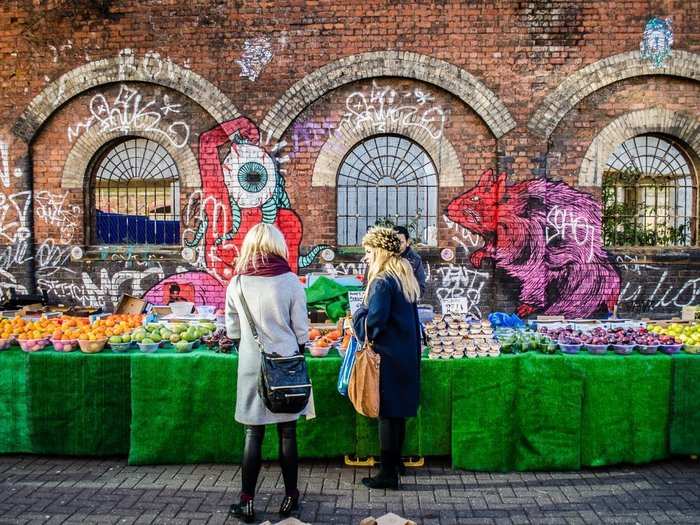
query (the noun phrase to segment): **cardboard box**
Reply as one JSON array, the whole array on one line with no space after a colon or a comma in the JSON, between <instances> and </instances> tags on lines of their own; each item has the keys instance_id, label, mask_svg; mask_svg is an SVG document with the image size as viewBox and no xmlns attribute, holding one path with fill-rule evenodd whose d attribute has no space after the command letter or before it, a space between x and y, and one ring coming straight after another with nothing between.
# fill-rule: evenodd
<instances>
[{"instance_id":1,"label":"cardboard box","mask_svg":"<svg viewBox=\"0 0 700 525\"><path fill-rule=\"evenodd\" d=\"M147 302L141 299L128 295L124 294L121 298L115 311L116 314L139 314L143 313L147 306Z\"/></svg>"},{"instance_id":2,"label":"cardboard box","mask_svg":"<svg viewBox=\"0 0 700 525\"><path fill-rule=\"evenodd\" d=\"M153 305L150 311L151 312L161 317L166 316L172 314L172 310L169 306L161 305Z\"/></svg>"}]
</instances>

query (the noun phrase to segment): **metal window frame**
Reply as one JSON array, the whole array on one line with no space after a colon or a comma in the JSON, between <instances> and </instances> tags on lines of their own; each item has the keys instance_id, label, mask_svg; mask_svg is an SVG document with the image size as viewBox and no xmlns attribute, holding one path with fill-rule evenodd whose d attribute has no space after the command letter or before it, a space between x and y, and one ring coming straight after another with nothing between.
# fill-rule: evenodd
<instances>
[{"instance_id":1,"label":"metal window frame","mask_svg":"<svg viewBox=\"0 0 700 525\"><path fill-rule=\"evenodd\" d=\"M171 181L170 199L173 203L171 212L172 220L182 221L181 210L181 170L177 161L160 142L151 138L135 135L127 135L110 141L102 145L93 156L86 169L86 190L84 194L84 224L86 245L93 246L114 247L118 249L128 246L148 250L155 248L160 249L180 249L180 240L169 244L155 244L131 242L117 243L102 243L97 238L97 230L96 226L98 197L96 191L99 186L97 178L98 172L104 160L114 149L127 142L132 141L143 140L156 145L154 152L150 157L148 166L153 161L155 154L159 148L165 152L176 172L176 177L156 181L162 185L163 180ZM128 188L130 180L139 180L146 181L145 185L139 183L138 187L148 186L148 179L137 179L127 179L120 181ZM136 175L137 177L145 171L142 167ZM160 156L158 162L166 157ZM139 188L135 187L137 194Z\"/></svg>"},{"instance_id":2,"label":"metal window frame","mask_svg":"<svg viewBox=\"0 0 700 525\"><path fill-rule=\"evenodd\" d=\"M364 182L362 187L366 188L364 209L369 210L370 187L369 180L364 180L359 176L351 176L346 173L341 173L347 164L359 174L363 173L347 160L354 154L364 167L378 161L367 148L368 143L375 142L379 139L387 138L387 145L386 156L389 156L388 138L396 138L408 144L404 152L401 162L405 160L414 145L418 149L418 153L411 158L411 162L415 161L422 154L429 160L420 167L432 166L434 184L421 184L420 181L428 177L424 175L415 177L416 185L375 185L374 188L397 188L395 200L396 212L399 208L398 198L399 194L398 188L407 188L405 219L410 220L408 202L409 195L408 188L415 188L416 212L422 189L426 193L423 202L427 211L421 213L421 218L425 217L425 227L434 226L437 238L435 246L439 246L439 233L440 179L437 166L432 157L424 147L414 140L407 136L395 133L380 133L363 138L348 149L339 165L336 174L335 196L336 212L335 222L337 246L341 248L350 248L359 246L364 232L360 233L358 228L359 220L355 223L355 244L348 242L350 235L350 204L347 188L358 188L358 185L341 185L341 177L353 179L358 182ZM339 213L341 188L345 189L345 242L341 244L341 217ZM359 194L355 194L355 218L362 218L369 228L370 218L368 214L360 215ZM365 163L356 152L359 148L363 148L370 161ZM376 165L376 175L384 174L384 167L381 163ZM434 211L430 215L431 201L430 190L434 190ZM403 179L407 174L405 165L400 173ZM391 163L390 171L395 170L396 160ZM379 190L375 196L375 202L379 197ZM383 177L377 176L377 183ZM396 151L401 148L396 147L391 151Z\"/></svg>"}]
</instances>

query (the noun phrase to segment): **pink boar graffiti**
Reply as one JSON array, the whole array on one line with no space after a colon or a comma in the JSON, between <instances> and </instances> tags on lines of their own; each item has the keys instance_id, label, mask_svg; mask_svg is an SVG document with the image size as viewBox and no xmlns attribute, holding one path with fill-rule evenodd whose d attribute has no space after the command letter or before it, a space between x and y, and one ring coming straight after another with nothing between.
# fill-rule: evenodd
<instances>
[{"instance_id":1,"label":"pink boar graffiti","mask_svg":"<svg viewBox=\"0 0 700 525\"><path fill-rule=\"evenodd\" d=\"M198 223L193 236L182 240L187 248L203 254L201 265L209 276L219 282L222 289L235 274L235 265L244 237L253 226L261 222L275 224L283 234L288 246L290 266L294 272L311 264L315 258L328 245L316 245L305 255L299 254L303 234L302 221L291 205L277 160L260 145L260 134L258 128L247 118L241 117L221 124L199 136L199 163L202 186ZM159 298L164 296L163 287L167 278L149 291L149 297ZM223 302L221 293L206 293L205 298L216 298L216 303ZM208 285L211 289L211 279L202 279ZM223 160L220 159L220 149L223 153Z\"/></svg>"},{"instance_id":2,"label":"pink boar graffiti","mask_svg":"<svg viewBox=\"0 0 700 525\"><path fill-rule=\"evenodd\" d=\"M471 253L470 260L474 267L480 268L484 258L491 258L497 266L518 282L520 287L518 314L524 316L537 312L549 315L563 315L569 317L586 317L613 310L620 292L620 277L602 246L601 231L601 206L590 196L576 190L561 182L534 179L506 186L506 173L496 177L492 171L487 171L481 177L477 185L453 200L446 209L448 218L484 239L484 246Z\"/></svg>"}]
</instances>

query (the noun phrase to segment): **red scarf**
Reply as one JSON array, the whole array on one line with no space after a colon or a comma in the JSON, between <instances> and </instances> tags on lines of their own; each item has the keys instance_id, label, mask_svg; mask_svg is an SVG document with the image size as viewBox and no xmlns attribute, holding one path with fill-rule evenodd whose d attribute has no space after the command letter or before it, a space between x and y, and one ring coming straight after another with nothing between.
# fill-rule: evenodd
<instances>
[{"instance_id":1,"label":"red scarf","mask_svg":"<svg viewBox=\"0 0 700 525\"><path fill-rule=\"evenodd\" d=\"M284 258L273 254L264 256L259 256L249 263L245 269L239 272L240 275L257 276L276 276L292 271L288 263ZM256 262L253 266L252 262Z\"/></svg>"}]
</instances>

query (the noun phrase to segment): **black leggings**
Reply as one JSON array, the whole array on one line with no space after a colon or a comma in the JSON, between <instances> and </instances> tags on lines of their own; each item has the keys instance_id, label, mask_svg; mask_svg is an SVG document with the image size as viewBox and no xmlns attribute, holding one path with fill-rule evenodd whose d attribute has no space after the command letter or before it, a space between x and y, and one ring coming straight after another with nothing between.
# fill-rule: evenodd
<instances>
[{"instance_id":1,"label":"black leggings","mask_svg":"<svg viewBox=\"0 0 700 525\"><path fill-rule=\"evenodd\" d=\"M391 466L398 466L400 459L405 437L405 431L406 419L398 417L383 417L379 416L379 432L380 448L384 457L383 460L389 462Z\"/></svg>"},{"instance_id":2,"label":"black leggings","mask_svg":"<svg viewBox=\"0 0 700 525\"><path fill-rule=\"evenodd\" d=\"M245 425L245 438L242 469L242 493L250 497L254 497L258 477L261 467L261 450L265 432L265 425ZM296 437L296 421L277 423L277 428L279 440L279 455L283 478L287 495L295 495L297 491L298 467L298 457Z\"/></svg>"}]
</instances>

